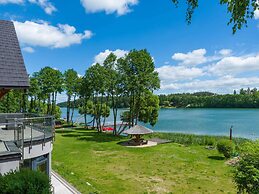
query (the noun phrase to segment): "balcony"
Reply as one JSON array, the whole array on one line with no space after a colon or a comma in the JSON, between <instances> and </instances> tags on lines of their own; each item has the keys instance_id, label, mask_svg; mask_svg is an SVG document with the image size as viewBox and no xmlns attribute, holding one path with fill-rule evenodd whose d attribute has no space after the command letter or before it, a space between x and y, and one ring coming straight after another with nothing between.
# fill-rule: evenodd
<instances>
[{"instance_id":1,"label":"balcony","mask_svg":"<svg viewBox=\"0 0 259 194\"><path fill-rule=\"evenodd\" d=\"M30 151L34 145L42 145L43 148L46 142L52 141L54 134L54 118L51 116L46 116L33 114L13 113L8 114L0 114L0 162L3 160L8 160L10 157L13 158L13 156L20 157L23 161L24 157L24 148L28 148Z\"/></svg>"}]
</instances>

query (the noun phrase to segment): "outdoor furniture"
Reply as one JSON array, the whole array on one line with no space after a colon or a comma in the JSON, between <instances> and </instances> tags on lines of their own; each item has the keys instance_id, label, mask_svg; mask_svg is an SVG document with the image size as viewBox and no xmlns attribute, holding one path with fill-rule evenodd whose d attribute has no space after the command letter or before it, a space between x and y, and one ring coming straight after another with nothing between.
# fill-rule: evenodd
<instances>
[{"instance_id":1,"label":"outdoor furniture","mask_svg":"<svg viewBox=\"0 0 259 194\"><path fill-rule=\"evenodd\" d=\"M135 126L130 128L130 129L124 131L125 134L130 135L133 137L129 142L129 144L134 145L143 145L148 143L148 141L143 139L143 138L140 137L143 135L149 134L153 133L153 131L143 126L139 125L135 125Z\"/></svg>"}]
</instances>

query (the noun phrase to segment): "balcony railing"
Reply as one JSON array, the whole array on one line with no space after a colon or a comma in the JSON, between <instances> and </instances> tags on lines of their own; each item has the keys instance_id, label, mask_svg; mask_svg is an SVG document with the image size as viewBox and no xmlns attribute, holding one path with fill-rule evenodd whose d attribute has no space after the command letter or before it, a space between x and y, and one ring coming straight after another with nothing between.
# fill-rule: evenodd
<instances>
[{"instance_id":1,"label":"balcony railing","mask_svg":"<svg viewBox=\"0 0 259 194\"><path fill-rule=\"evenodd\" d=\"M23 148L25 144L29 144L30 148L36 142L42 142L42 144L45 144L45 140L48 139L53 138L54 134L54 120L53 116L47 116L32 114L26 114L20 113L12 114L14 113L8 114L9 113L5 114L0 114L0 141L6 142L10 142L11 141L15 143L18 148Z\"/></svg>"}]
</instances>

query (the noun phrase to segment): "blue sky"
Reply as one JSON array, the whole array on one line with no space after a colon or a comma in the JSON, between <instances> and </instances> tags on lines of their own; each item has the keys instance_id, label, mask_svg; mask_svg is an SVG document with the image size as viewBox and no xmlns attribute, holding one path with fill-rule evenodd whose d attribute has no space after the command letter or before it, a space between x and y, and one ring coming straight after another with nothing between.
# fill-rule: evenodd
<instances>
[{"instance_id":1,"label":"blue sky","mask_svg":"<svg viewBox=\"0 0 259 194\"><path fill-rule=\"evenodd\" d=\"M195 11L191 25L187 25L185 21L185 13L186 7L184 3L175 8L171 1L139 0L77 0L69 1L45 0L0 0L0 19L13 20L18 34L28 72L38 71L45 66L50 66L63 71L69 68L73 68L82 76L86 69L95 62L101 62L112 50L120 57L132 49L139 49L146 48L154 58L157 70L161 80L161 88L157 93L173 93L180 92L209 91L223 93L228 93L243 87L257 87L259 83L259 11L256 12L255 18L249 21L248 28L244 28L233 36L231 26L226 26L229 19L225 6L219 5L218 1L212 1L200 0L199 8Z\"/></svg>"}]
</instances>

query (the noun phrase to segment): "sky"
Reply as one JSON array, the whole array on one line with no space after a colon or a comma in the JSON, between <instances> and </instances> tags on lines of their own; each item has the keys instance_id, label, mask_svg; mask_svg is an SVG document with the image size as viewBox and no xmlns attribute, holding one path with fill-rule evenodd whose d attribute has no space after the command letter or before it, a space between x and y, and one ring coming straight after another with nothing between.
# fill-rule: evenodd
<instances>
[{"instance_id":1,"label":"sky","mask_svg":"<svg viewBox=\"0 0 259 194\"><path fill-rule=\"evenodd\" d=\"M83 75L88 67L97 62L102 63L109 52L114 52L118 57L122 57L132 49L147 49L154 59L156 68L161 81L161 88L157 93L172 93L206 91L221 93L232 93L234 89L259 87L259 10L255 12L255 17L248 22L248 27L244 28L233 35L231 26L226 25L230 18L226 6L219 5L219 1L199 0L199 8L195 10L190 26L185 22L186 4L181 2L177 9L170 0L159 1L155 0L74 0L68 1L46 0L0 0L0 19L10 20L14 22L22 50L28 73L30 74L46 66L56 68L63 72L70 68L75 69L79 75ZM58 101L63 101L61 96Z\"/></svg>"}]
</instances>

